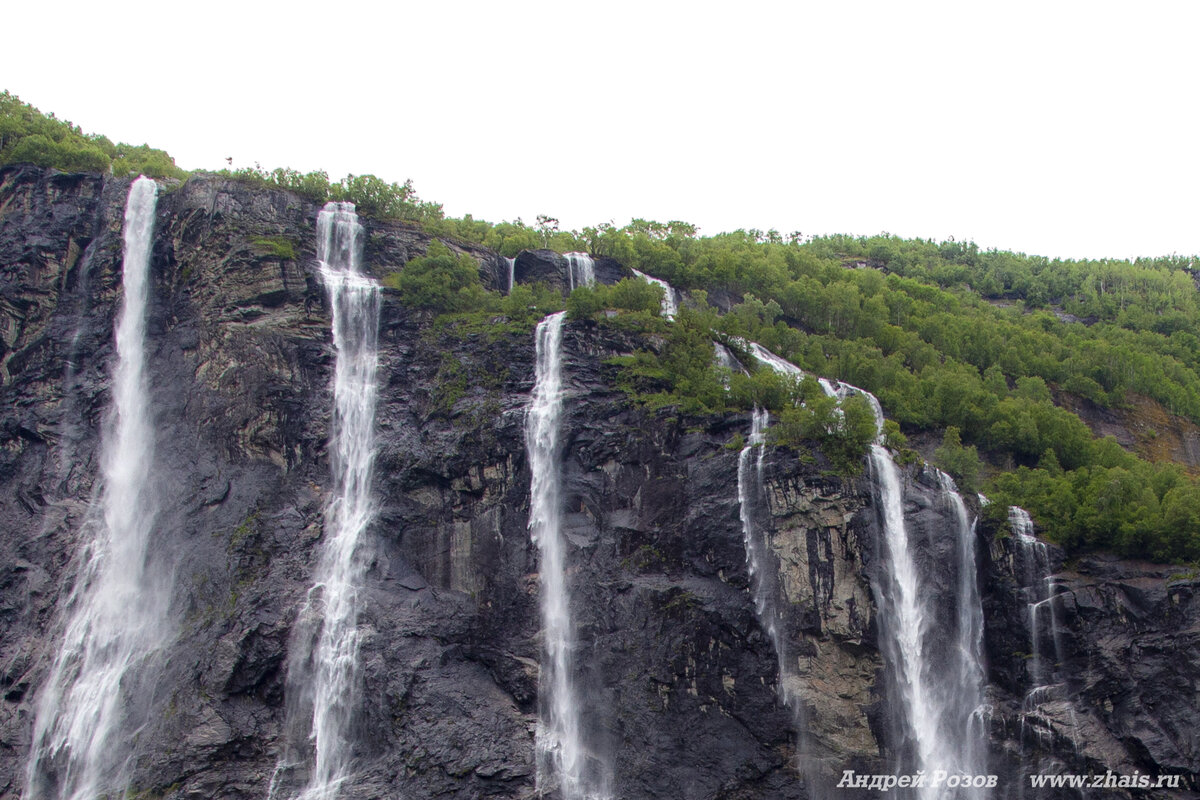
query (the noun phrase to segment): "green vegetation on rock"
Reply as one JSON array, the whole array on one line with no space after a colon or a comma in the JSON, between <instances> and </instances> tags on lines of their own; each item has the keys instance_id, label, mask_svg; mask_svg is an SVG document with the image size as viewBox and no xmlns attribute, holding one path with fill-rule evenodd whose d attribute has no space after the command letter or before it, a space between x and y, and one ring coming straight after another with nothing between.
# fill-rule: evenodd
<instances>
[{"instance_id":1,"label":"green vegetation on rock","mask_svg":"<svg viewBox=\"0 0 1200 800\"><path fill-rule=\"evenodd\" d=\"M409 222L448 242L478 243L511 258L526 249L583 250L666 280L693 298L671 324L657 315L660 289L636 280L578 290L565 303L574 321L618 327L639 343L611 362L616 383L636 402L652 407L674 404L685 413L719 413L759 406L773 410L772 442L792 446L816 443L840 471L847 471L872 439L857 403L847 401L839 415L808 381L791 383L740 354L751 375L732 374L713 365L714 338L735 349L739 340L756 341L810 373L846 381L875 393L890 419L885 438L903 462L915 459L912 440L967 490L979 488L998 502L1026 506L1042 530L1072 550L1102 548L1167 560L1200 559L1200 485L1177 464L1150 462L1100 437L1072 409L1087 404L1117 411L1145 407L1200 423L1200 308L1192 259L1176 256L1136 260L1056 260L980 248L972 243L836 235L808 239L797 232L743 230L702 237L690 223L641 220L565 231L553 217L540 215L534 224L446 218L440 205L420 200L409 180L397 185L368 174L331 182L325 172L254 168L222 173L232 179L290 191L315 202L349 200L364 216ZM430 315L436 326L462 336L514 332L563 307L561 297L545 287L517 286L507 297L481 286L476 260L437 242L386 280L401 302ZM0 164L24 162L65 170L187 177L162 150L114 143L35 109L7 92L0 94ZM295 243L270 237L250 243L264 255L294 260ZM727 313L718 313L705 298L719 298ZM1167 448L1142 451L1161 461Z\"/></svg>"}]
</instances>

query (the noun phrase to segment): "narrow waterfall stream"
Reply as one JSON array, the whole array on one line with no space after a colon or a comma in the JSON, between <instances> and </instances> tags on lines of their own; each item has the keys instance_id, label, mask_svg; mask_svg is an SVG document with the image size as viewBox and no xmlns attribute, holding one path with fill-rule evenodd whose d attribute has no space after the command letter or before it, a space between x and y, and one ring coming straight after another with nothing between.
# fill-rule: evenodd
<instances>
[{"instance_id":1,"label":"narrow waterfall stream","mask_svg":"<svg viewBox=\"0 0 1200 800\"><path fill-rule=\"evenodd\" d=\"M940 736L938 715L934 711L929 684L931 678L924 656L924 639L927 632L925 610L920 597L920 579L909 546L909 534L905 524L902 487L898 468L886 448L877 443L871 446L870 457L874 484L880 508L886 556L877 603L880 620L882 648L898 694L907 731L914 741L917 769L931 770L947 749ZM936 796L922 792L923 796Z\"/></svg>"},{"instance_id":2,"label":"narrow waterfall stream","mask_svg":"<svg viewBox=\"0 0 1200 800\"><path fill-rule=\"evenodd\" d=\"M504 258L507 266L507 292L511 295L515 284L515 266L516 258Z\"/></svg>"},{"instance_id":3,"label":"narrow waterfall stream","mask_svg":"<svg viewBox=\"0 0 1200 800\"><path fill-rule=\"evenodd\" d=\"M566 542L562 532L561 457L561 420L563 408L562 333L565 311L549 315L536 328L535 386L526 421L525 440L531 469L530 534L539 551L539 573L544 650L539 677L539 720L536 737L538 794L552 792L556 785L562 800L604 800L611 797L609 766L586 749L580 707L573 678L575 638L567 581Z\"/></svg>"},{"instance_id":4,"label":"narrow waterfall stream","mask_svg":"<svg viewBox=\"0 0 1200 800\"><path fill-rule=\"evenodd\" d=\"M958 551L957 617L956 642L950 652L951 672L943 690L942 729L950 732L950 741L953 747L951 757L957 770L976 776L985 774L987 759L986 722L988 711L985 701L986 672L984 666L984 624L982 598L978 581L978 564L976 548L976 520L971 520L964 502L953 479L941 470L935 470L943 497L951 507L956 525L955 543ZM986 794L983 787L961 787L961 795L970 798L983 798Z\"/></svg>"},{"instance_id":5,"label":"narrow waterfall stream","mask_svg":"<svg viewBox=\"0 0 1200 800\"><path fill-rule=\"evenodd\" d=\"M663 298L661 302L661 315L668 319L674 319L678 312L679 304L679 294L668 282L651 276L632 268L634 275L644 281L660 287L663 291Z\"/></svg>"},{"instance_id":6,"label":"narrow waterfall stream","mask_svg":"<svg viewBox=\"0 0 1200 800\"><path fill-rule=\"evenodd\" d=\"M153 488L154 426L149 400L145 347L149 272L158 188L153 180L141 177L130 186L124 220L123 299L115 331L117 357L112 376L110 416L102 431L99 502L93 504L84 526L78 574L64 609L62 641L37 703L25 797L82 800L123 795L139 722L137 715L147 699L138 695L139 681L152 681L154 676L138 674L172 634L166 611L170 578L148 565L148 551L158 509Z\"/></svg>"},{"instance_id":7,"label":"narrow waterfall stream","mask_svg":"<svg viewBox=\"0 0 1200 800\"><path fill-rule=\"evenodd\" d=\"M757 616L772 643L778 662L780 700L790 707L797 701L790 687L794 671L789 668L785 635L778 605L778 569L760 525L756 521L756 513L762 504L764 488L762 482L765 431L769 420L769 412L756 408L752 415L752 427L744 448L739 453L737 484L740 514L747 567Z\"/></svg>"},{"instance_id":8,"label":"narrow waterfall stream","mask_svg":"<svg viewBox=\"0 0 1200 800\"><path fill-rule=\"evenodd\" d=\"M1026 745L1028 740L1038 750L1054 744L1055 736L1068 735L1077 751L1077 720L1073 706L1069 701L1065 678L1061 669L1064 651L1056 607L1057 593L1048 546L1036 537L1033 520L1025 509L1012 505L1008 510L1008 519L1020 561L1019 572L1027 605L1030 654L1027 664L1029 685L1021 707L1021 735L1022 759L1027 760Z\"/></svg>"},{"instance_id":9,"label":"narrow waterfall stream","mask_svg":"<svg viewBox=\"0 0 1200 800\"><path fill-rule=\"evenodd\" d=\"M1032 684L1031 696L1045 694L1046 689L1056 684L1057 663L1061 660L1062 649L1054 600L1055 596L1054 583L1047 546L1035 536L1033 520L1025 509L1013 505L1008 512L1009 523L1018 549L1022 556L1023 587L1028 604L1031 657L1028 670ZM1042 644L1048 639L1054 652L1048 657Z\"/></svg>"},{"instance_id":10,"label":"narrow waterfall stream","mask_svg":"<svg viewBox=\"0 0 1200 800\"><path fill-rule=\"evenodd\" d=\"M287 685L288 709L287 742L269 792L275 797L289 771L308 765L307 783L298 796L303 800L332 800L350 773L352 749L349 733L359 694L358 592L365 568L358 545L376 512L371 490L375 445L375 423L379 286L360 271L362 230L352 203L328 203L317 218L317 243L321 277L329 296L336 356L330 457L334 492L326 508L324 538L315 580L297 620L288 666Z\"/></svg>"}]
</instances>

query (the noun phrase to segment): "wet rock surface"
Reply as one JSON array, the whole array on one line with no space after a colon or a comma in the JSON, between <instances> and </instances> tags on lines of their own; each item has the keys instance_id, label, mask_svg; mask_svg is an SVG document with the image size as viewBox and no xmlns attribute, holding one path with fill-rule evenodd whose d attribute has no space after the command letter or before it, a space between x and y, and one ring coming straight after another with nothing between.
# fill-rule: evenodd
<instances>
[{"instance_id":1,"label":"wet rock surface","mask_svg":"<svg viewBox=\"0 0 1200 800\"><path fill-rule=\"evenodd\" d=\"M841 770L886 771L892 759L870 580L878 560L876 516L868 477L841 479L781 448L764 459L767 537L776 560L809 738L803 746L779 697L776 655L754 612L739 519L735 435L750 429L747 415L697 419L634 408L615 390L607 358L635 345L611 329L573 322L565 329L564 507L581 695L591 740L614 765L614 795L623 798L801 798L815 795L799 762L801 749L836 780ZM155 532L154 557L171 566L176 633L149 698L152 723L136 737L132 791L169 798L266 797L284 721L284 672L293 620L311 584L330 490L329 440L333 353L326 299L314 271L316 206L292 195L210 177L161 188L153 258L148 353L157 441L155 468L163 507ZM437 328L385 291L381 322L375 522L368 534L370 567L361 598L362 703L354 731L357 774L344 797L532 798L540 649L537 551L528 538L529 480L522 427L533 380L533 331L490 335ZM113 354L112 331L120 290L122 213L129 181L17 167L0 168L0 796L20 796L39 686L55 653L60 616L78 566L80 528L94 491ZM1046 705L1039 756L1070 768L1189 772L1200 769L1196 581L1170 568L1093 558L1060 570L1067 702ZM1021 728L1028 635L1019 566L999 531L980 531L995 769L1012 782L1033 745ZM947 548L938 531L948 528L932 482L914 467L904 476L918 560L940 593L953 593L953 579L936 579ZM425 252L432 237L408 226L366 220L366 268L381 276ZM565 281L561 258L542 250L517 257L517 281ZM508 266L494 252L450 242L479 261L485 284L505 288ZM598 258L597 279L615 283L625 268ZM296 257L285 258L267 240L289 243Z\"/></svg>"}]
</instances>

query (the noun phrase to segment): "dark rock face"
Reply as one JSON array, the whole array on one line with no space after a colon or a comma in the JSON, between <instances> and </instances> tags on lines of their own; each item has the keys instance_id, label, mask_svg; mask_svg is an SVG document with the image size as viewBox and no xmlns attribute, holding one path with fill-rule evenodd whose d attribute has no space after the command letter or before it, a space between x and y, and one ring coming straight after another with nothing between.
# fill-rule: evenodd
<instances>
[{"instance_id":1,"label":"dark rock face","mask_svg":"<svg viewBox=\"0 0 1200 800\"><path fill-rule=\"evenodd\" d=\"M818 792L798 752L835 781L842 770L887 771L890 719L883 696L870 573L878 554L868 478L842 481L780 449L765 458L766 528L779 575L808 734L799 741L790 710L779 705L777 660L751 600L737 495L737 453L725 445L750 427L746 417L696 419L634 408L615 390L607 358L635 346L607 328L569 322L565 332L564 508L580 690L591 741L614 767L614 795L623 798L807 798ZM131 790L169 798L265 797L281 737L285 665L292 623L313 578L329 491L329 437L333 356L327 300L314 270L316 207L291 195L203 177L161 191L153 256L148 352L163 508L155 534L156 557L173 566L175 638L150 698L151 722L137 737ZM362 702L354 733L357 775L344 797L533 798L540 636L537 551L527 536L530 481L522 430L533 379L533 333L485 335L435 328L385 290L381 323L376 490L380 513L368 534L370 567L361 595ZM78 567L80 521L94 491L113 355L112 331L120 290L122 216L128 181L12 167L0 170L0 737L0 799L21 794L37 696L59 638L59 613ZM1048 758L1083 767L1197 772L1197 580L1168 582L1170 570L1093 559L1064 574L1063 627L1070 654L1070 692L1083 732L1077 757L1062 735L1043 745ZM1007 777L1020 767L1017 715L1026 680L1017 653L1025 608L1004 540L994 540L984 564L995 764ZM432 238L417 229L365 220L367 267L380 276L425 252ZM917 470L907 475L913 527L926 537L924 568L936 571L941 521ZM540 251L517 258L517 281L564 283L562 258ZM449 243L478 260L486 284L507 286L507 264L493 252ZM282 259L259 241L273 236L294 244L296 260ZM596 276L608 284L625 275L624 266L598 258Z\"/></svg>"},{"instance_id":2,"label":"dark rock face","mask_svg":"<svg viewBox=\"0 0 1200 800\"><path fill-rule=\"evenodd\" d=\"M1058 625L1057 644L1045 629L1050 610L1041 610L1041 650L1062 653L1050 691L1031 700L1028 693L1037 681L1030 673L1031 625L1024 586L1024 554L1009 537L992 540L985 605L988 656L991 668L993 771L1012 776L1007 784L1016 787L1020 771L1131 775L1180 775L1180 789L1169 796L1200 797L1200 749L1197 745L1197 722L1200 718L1200 640L1200 579L1178 567L1123 561L1103 555L1088 556L1065 568L1055 547L1050 550L1055 589L1054 612ZM1101 795L1115 797L1161 796L1164 790L1151 793L1107 788ZM1064 797L1096 796L1062 790Z\"/></svg>"},{"instance_id":3,"label":"dark rock face","mask_svg":"<svg viewBox=\"0 0 1200 800\"><path fill-rule=\"evenodd\" d=\"M516 258L514 269L514 281L519 284L530 284L542 282L564 294L569 293L568 263L565 257L551 250L536 250L521 252ZM604 257L594 258L595 279L599 283L609 285L614 284L625 278L632 277L632 272L613 259Z\"/></svg>"}]
</instances>

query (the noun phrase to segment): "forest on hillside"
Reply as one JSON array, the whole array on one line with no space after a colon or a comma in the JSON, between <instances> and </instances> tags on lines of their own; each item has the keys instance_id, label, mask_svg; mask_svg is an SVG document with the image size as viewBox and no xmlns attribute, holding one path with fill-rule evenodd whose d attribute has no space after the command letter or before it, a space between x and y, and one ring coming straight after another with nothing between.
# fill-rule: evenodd
<instances>
[{"instance_id":1,"label":"forest on hillside","mask_svg":"<svg viewBox=\"0 0 1200 800\"><path fill-rule=\"evenodd\" d=\"M812 374L843 380L876 394L888 416L887 444L910 461L909 439L936 437L933 459L967 490L984 492L993 502L985 512L998 520L1009 504L1028 508L1042 532L1072 552L1106 549L1128 556L1187 563L1200 561L1200 484L1181 464L1145 459L1109 438L1099 438L1070 407L1083 400L1105 409L1125 409L1144 403L1200 424L1200 320L1194 259L1176 256L1136 260L1060 260L980 248L969 242L834 235L807 238L798 232L743 230L704 236L690 223L640 220L564 231L552 217L496 223L445 216L440 205L420 200L410 181L397 185L367 174L332 182L325 173L251 168L224 173L230 178L293 191L315 202L350 200L364 216L404 220L448 240L481 244L509 257L530 249L589 252L670 282L693 298L672 322L657 315L661 289L636 279L576 290L565 302L573 318L642 334L646 346L612 365L631 401L702 415L763 406L776 412L773 440L804 457L806 443L820 447L839 472L859 470L874 432L868 409L851 402L839 413L809 380L792 383L764 368L747 377L718 367L712 357L714 339L738 350L744 340L758 342ZM464 332L502 325L530 328L543 314L563 307L563 298L541 286L517 286L507 295L484 288L474 261L437 246L385 279L406 303ZM0 164L27 163L59 169L186 180L189 175L163 150L116 143L39 111L6 92L0 95ZM706 301L717 292L736 301L725 314Z\"/></svg>"}]
</instances>

